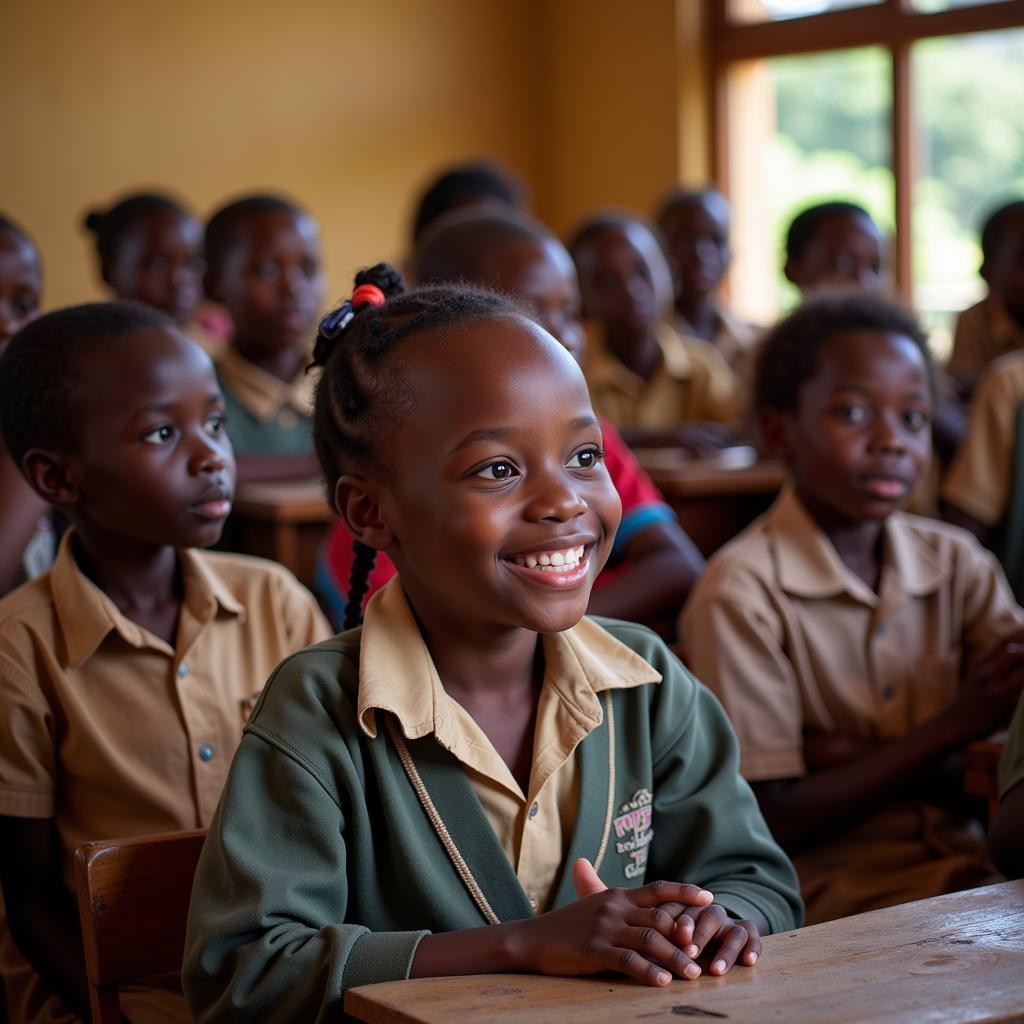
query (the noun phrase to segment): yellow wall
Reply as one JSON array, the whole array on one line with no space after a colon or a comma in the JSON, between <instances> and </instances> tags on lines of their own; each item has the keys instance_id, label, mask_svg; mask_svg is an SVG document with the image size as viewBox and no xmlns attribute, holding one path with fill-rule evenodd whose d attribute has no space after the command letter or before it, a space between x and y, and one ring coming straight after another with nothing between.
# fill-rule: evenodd
<instances>
[{"instance_id":1,"label":"yellow wall","mask_svg":"<svg viewBox=\"0 0 1024 1024\"><path fill-rule=\"evenodd\" d=\"M387 3L311 0L8 0L0 8L0 209L22 222L41 244L46 265L46 306L101 296L87 239L78 226L83 212L129 189L155 186L176 192L202 217L226 199L250 189L281 189L309 206L323 223L331 297L344 293L355 267L377 258L401 258L413 194L440 164L486 152L506 161L532 184L538 213L563 231L594 206L617 203L646 210L680 172L692 181L703 177L702 97L689 91L699 44L698 0L648 0L629 6L618 0L391 0Z\"/></svg>"},{"instance_id":2,"label":"yellow wall","mask_svg":"<svg viewBox=\"0 0 1024 1024\"><path fill-rule=\"evenodd\" d=\"M546 0L541 6L540 30L542 79L544 86L538 211L563 234L595 207L614 205L650 212L662 194L679 179L700 185L705 180L709 164L705 134L701 3L697 0L643 0L629 4L619 0Z\"/></svg>"}]
</instances>

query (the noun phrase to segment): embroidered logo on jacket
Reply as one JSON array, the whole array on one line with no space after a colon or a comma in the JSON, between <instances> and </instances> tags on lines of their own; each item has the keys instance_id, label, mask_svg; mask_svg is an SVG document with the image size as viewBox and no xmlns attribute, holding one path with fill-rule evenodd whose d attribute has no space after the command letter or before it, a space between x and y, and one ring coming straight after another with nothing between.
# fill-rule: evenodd
<instances>
[{"instance_id":1,"label":"embroidered logo on jacket","mask_svg":"<svg viewBox=\"0 0 1024 1024\"><path fill-rule=\"evenodd\" d=\"M621 855L628 855L629 859L624 868L624 875L630 879L642 877L645 871L648 857L648 848L653 838L652 817L652 796L649 790L644 788L635 792L632 798L621 806L613 822L616 838L616 851Z\"/></svg>"}]
</instances>

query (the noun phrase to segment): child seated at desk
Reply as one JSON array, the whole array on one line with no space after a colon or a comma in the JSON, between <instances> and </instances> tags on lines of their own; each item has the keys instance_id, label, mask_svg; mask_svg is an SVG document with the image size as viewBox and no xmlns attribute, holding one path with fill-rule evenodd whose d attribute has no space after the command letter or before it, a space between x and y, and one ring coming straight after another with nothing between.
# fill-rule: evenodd
<instances>
[{"instance_id":1,"label":"child seated at desk","mask_svg":"<svg viewBox=\"0 0 1024 1024\"><path fill-rule=\"evenodd\" d=\"M585 369L596 409L617 426L630 446L677 445L697 455L712 455L731 438L726 426L735 422L740 413L736 378L720 352L703 342L682 338L670 325L673 297L671 272L655 229L640 217L625 213L604 213L588 219L567 243L579 274L583 315L594 330L587 347Z\"/></svg>"},{"instance_id":2,"label":"child seated at desk","mask_svg":"<svg viewBox=\"0 0 1024 1024\"><path fill-rule=\"evenodd\" d=\"M520 300L539 323L580 362L583 355L583 334L579 319L579 292L575 268L564 246L542 225L522 216L471 210L455 212L442 220L426 235L416 257L415 278L422 285L463 284L502 291ZM703 557L679 526L675 516L610 422L601 422L606 467L622 503L622 518L607 568L598 576L589 607L590 613L616 616L674 633L674 619L704 565ZM343 522L336 523L326 549L329 556L319 575L332 599L338 623L342 596L347 592L353 564L352 536ZM395 569L385 555L378 555L369 583L370 596L394 575ZM355 624L360 611L356 601L347 628Z\"/></svg>"},{"instance_id":3,"label":"child seated at desk","mask_svg":"<svg viewBox=\"0 0 1024 1024\"><path fill-rule=\"evenodd\" d=\"M227 350L216 365L227 411L227 430L237 455L239 481L311 478L317 474L311 432L313 377L305 371L309 363L309 345L323 296L319 227L314 219L296 205L280 197L259 195L242 198L222 208L209 221L205 234L206 287L209 297L225 305L235 327Z\"/></svg>"},{"instance_id":4,"label":"child seated at desk","mask_svg":"<svg viewBox=\"0 0 1024 1024\"><path fill-rule=\"evenodd\" d=\"M1024 348L1024 199L1003 205L989 216L981 232L982 263L979 271L989 290L984 299L961 314L957 321L948 369L967 394L971 393L977 380L986 367L1001 356Z\"/></svg>"},{"instance_id":5,"label":"child seated at desk","mask_svg":"<svg viewBox=\"0 0 1024 1024\"><path fill-rule=\"evenodd\" d=\"M0 967L10 1020L25 1024L88 1018L88 998L74 884L73 852L84 841L208 826L241 731L265 675L287 654L330 633L312 597L280 566L259 560L193 550L216 541L232 501L234 463L223 427L223 403L209 357L164 315L138 303L78 306L45 315L19 332L0 361L0 430L13 458L37 493L72 519L51 571L0 600L0 869L7 921L0 920ZM176 978L124 990L121 1005L134 1024L188 1019Z\"/></svg>"},{"instance_id":6,"label":"child seated at desk","mask_svg":"<svg viewBox=\"0 0 1024 1024\"><path fill-rule=\"evenodd\" d=\"M1009 879L1024 878L1024 697L1021 698L1009 729L1004 750L999 763L998 783L1000 803L990 822L989 831L989 846L994 862Z\"/></svg>"},{"instance_id":7,"label":"child seated at desk","mask_svg":"<svg viewBox=\"0 0 1024 1024\"><path fill-rule=\"evenodd\" d=\"M84 217L84 227L94 235L100 276L116 298L142 302L164 312L211 353L219 351L225 342L195 321L203 296L203 230L201 224L176 200L158 193L142 193L125 196L105 211L93 210Z\"/></svg>"},{"instance_id":8,"label":"child seated at desk","mask_svg":"<svg viewBox=\"0 0 1024 1024\"><path fill-rule=\"evenodd\" d=\"M715 347L734 369L756 341L758 332L731 312L717 294L731 258L729 236L730 212L727 200L716 189L706 188L698 190L676 190L662 203L657 222L665 241L672 268L675 291L676 328L682 337L699 339Z\"/></svg>"},{"instance_id":9,"label":"child seated at desk","mask_svg":"<svg viewBox=\"0 0 1024 1024\"><path fill-rule=\"evenodd\" d=\"M22 580L40 574L52 561L55 545L55 537L47 506L28 486L0 439L0 596ZM0 215L0 356L15 333L39 315L42 290L42 267L37 248L25 231L11 220Z\"/></svg>"},{"instance_id":10,"label":"child seated at desk","mask_svg":"<svg viewBox=\"0 0 1024 1024\"><path fill-rule=\"evenodd\" d=\"M1006 723L1024 679L1024 616L993 557L962 529L899 511L929 461L933 386L931 360L923 333L910 313L882 296L865 292L811 298L770 333L759 354L755 390L765 440L787 463L792 481L767 513L711 559L683 613L680 629L689 667L720 697L740 739L742 773L752 782L774 835L793 854L811 923L984 883L992 873L981 843L957 807L959 781L942 771L951 755Z\"/></svg>"},{"instance_id":11,"label":"child seated at desk","mask_svg":"<svg viewBox=\"0 0 1024 1024\"><path fill-rule=\"evenodd\" d=\"M192 1010L206 1024L239 1019L338 1021L348 987L409 977L521 971L571 975L614 970L652 986L701 975L701 961L712 976L755 963L762 931L792 928L801 917L792 869L767 832L752 795L738 774L734 739L719 705L643 626L584 618L592 585L614 543L620 504L602 463L601 435L579 367L561 345L512 303L491 293L441 288L402 294L401 279L385 264L357 274L353 298L323 321L314 356L322 368L314 417L317 448L332 500L364 552L386 551L400 572L368 605L363 626L291 658L272 676L247 727L199 863L191 904L183 978Z\"/></svg>"}]
</instances>

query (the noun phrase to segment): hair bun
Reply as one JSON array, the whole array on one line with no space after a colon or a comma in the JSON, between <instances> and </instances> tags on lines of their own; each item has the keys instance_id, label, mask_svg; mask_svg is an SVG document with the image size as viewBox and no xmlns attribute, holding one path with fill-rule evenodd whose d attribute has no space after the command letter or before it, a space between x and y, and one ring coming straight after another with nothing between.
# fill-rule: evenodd
<instances>
[{"instance_id":1,"label":"hair bun","mask_svg":"<svg viewBox=\"0 0 1024 1024\"><path fill-rule=\"evenodd\" d=\"M365 284L372 284L379 288L388 300L405 293L405 283L399 271L390 264L382 262L371 267L361 270L355 275L354 286L358 287Z\"/></svg>"},{"instance_id":2,"label":"hair bun","mask_svg":"<svg viewBox=\"0 0 1024 1024\"><path fill-rule=\"evenodd\" d=\"M90 211L85 216L83 220L83 224L86 229L98 235L102 229L105 218L105 214L95 211Z\"/></svg>"}]
</instances>

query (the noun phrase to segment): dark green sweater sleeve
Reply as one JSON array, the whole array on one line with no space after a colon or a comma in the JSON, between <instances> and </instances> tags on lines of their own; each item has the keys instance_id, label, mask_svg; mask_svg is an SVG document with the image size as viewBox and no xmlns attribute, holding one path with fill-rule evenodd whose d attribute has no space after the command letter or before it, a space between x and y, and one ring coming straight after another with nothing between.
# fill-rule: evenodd
<instances>
[{"instance_id":1,"label":"dark green sweater sleeve","mask_svg":"<svg viewBox=\"0 0 1024 1024\"><path fill-rule=\"evenodd\" d=\"M638 641L640 627L632 626L621 637L661 673L664 681L652 688L651 716L654 830L646 879L664 878L697 883L707 888L734 918L748 918L754 908L766 917L774 933L801 926L804 915L794 866L771 835L752 790L739 773L739 746L725 712L713 694L690 674L662 642L645 630L646 638Z\"/></svg>"},{"instance_id":2,"label":"dark green sweater sleeve","mask_svg":"<svg viewBox=\"0 0 1024 1024\"><path fill-rule=\"evenodd\" d=\"M199 864L192 895L183 972L183 987L197 1022L253 1020L312 1022L343 1020L342 997L347 987L408 977L416 946L426 931L388 932L345 923L350 901L344 815L334 785L301 750L258 726L250 726L237 752Z\"/></svg>"}]
</instances>

